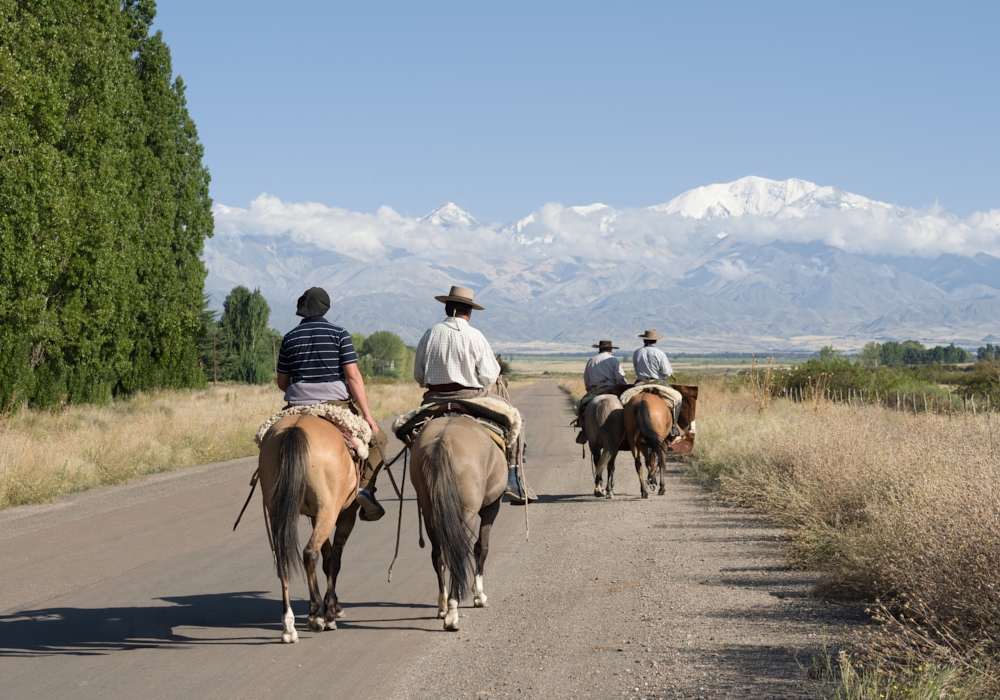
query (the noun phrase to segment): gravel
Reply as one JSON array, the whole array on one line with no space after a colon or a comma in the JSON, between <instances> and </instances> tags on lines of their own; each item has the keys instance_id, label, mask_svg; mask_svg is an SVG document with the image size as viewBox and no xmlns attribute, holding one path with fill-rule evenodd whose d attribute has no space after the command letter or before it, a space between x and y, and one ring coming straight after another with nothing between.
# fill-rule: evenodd
<instances>
[{"instance_id":1,"label":"gravel","mask_svg":"<svg viewBox=\"0 0 1000 700\"><path fill-rule=\"evenodd\" d=\"M640 499L637 479L628 454L619 456L617 499L608 500L586 495L592 487L589 463L581 460L570 431L564 431L562 457L535 486L542 496L530 509L531 541L525 543L523 527L509 527L505 537L495 538L485 580L491 608L473 609L464 601L460 632L436 635L417 663L401 670L389 697L404 699L433 698L805 698L817 695L809 676L815 656L836 645L864 616L858 608L809 597L816 574L789 569L782 558L782 532L751 513L715 504L698 486L684 479L677 468L668 475L666 495ZM522 512L504 504L502 516L510 522Z\"/></svg>"}]
</instances>

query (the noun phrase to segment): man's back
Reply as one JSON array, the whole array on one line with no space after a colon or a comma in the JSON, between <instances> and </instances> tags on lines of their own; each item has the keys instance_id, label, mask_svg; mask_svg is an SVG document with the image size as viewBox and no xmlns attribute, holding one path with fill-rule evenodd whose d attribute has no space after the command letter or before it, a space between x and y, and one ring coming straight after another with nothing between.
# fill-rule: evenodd
<instances>
[{"instance_id":1,"label":"man's back","mask_svg":"<svg viewBox=\"0 0 1000 700\"><path fill-rule=\"evenodd\" d=\"M584 373L584 385L588 390L604 382L614 386L626 383L625 376L618 360L609 352L597 354L588 360Z\"/></svg>"},{"instance_id":2,"label":"man's back","mask_svg":"<svg viewBox=\"0 0 1000 700\"><path fill-rule=\"evenodd\" d=\"M414 365L414 379L422 386L433 386L455 384L471 388L483 387L495 383L500 374L500 368L488 342L480 331L474 328L464 318L452 317L431 327L424 335L418 345Z\"/></svg>"},{"instance_id":3,"label":"man's back","mask_svg":"<svg viewBox=\"0 0 1000 700\"><path fill-rule=\"evenodd\" d=\"M349 334L342 328L331 323L321 316L304 320L283 338L277 364L277 372L290 375L291 383L286 393L286 400L292 404L331 400L346 400L349 395L344 379L343 366L357 362L357 356Z\"/></svg>"},{"instance_id":4,"label":"man's back","mask_svg":"<svg viewBox=\"0 0 1000 700\"><path fill-rule=\"evenodd\" d=\"M665 353L653 345L648 345L635 351L633 358L633 365L637 380L650 379L662 379L673 374L671 365Z\"/></svg>"}]
</instances>

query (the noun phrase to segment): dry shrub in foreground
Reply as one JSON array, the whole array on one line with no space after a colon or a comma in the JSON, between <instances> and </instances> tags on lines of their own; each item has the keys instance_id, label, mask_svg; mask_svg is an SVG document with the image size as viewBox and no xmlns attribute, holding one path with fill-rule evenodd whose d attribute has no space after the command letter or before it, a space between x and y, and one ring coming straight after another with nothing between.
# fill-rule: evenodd
<instances>
[{"instance_id":1,"label":"dry shrub in foreground","mask_svg":"<svg viewBox=\"0 0 1000 700\"><path fill-rule=\"evenodd\" d=\"M981 674L984 660L1000 654L1000 437L996 414L954 418L925 414L916 417L877 407L852 407L821 402L800 405L777 399L763 414L750 391L732 391L703 383L699 403L699 443L691 463L694 473L717 488L725 499L764 510L789 530L792 557L798 564L826 573L820 591L871 600L877 616L886 622L865 646L885 663L915 658L943 664L974 665Z\"/></svg>"},{"instance_id":2,"label":"dry shrub in foreground","mask_svg":"<svg viewBox=\"0 0 1000 700\"><path fill-rule=\"evenodd\" d=\"M120 483L138 475L254 455L257 449L252 438L261 422L283 407L282 394L275 387L229 384L201 390L148 392L103 406L69 406L60 411L26 410L0 418L0 508L49 500L59 495L100 485ZM373 413L378 420L404 412L418 403L422 390L413 382L371 382L367 388Z\"/></svg>"}]
</instances>

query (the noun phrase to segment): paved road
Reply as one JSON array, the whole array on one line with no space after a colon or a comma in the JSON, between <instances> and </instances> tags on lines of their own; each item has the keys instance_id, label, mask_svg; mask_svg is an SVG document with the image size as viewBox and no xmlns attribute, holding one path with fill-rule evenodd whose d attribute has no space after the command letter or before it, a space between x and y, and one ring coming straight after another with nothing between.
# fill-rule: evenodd
<instances>
[{"instance_id":1,"label":"paved road","mask_svg":"<svg viewBox=\"0 0 1000 700\"><path fill-rule=\"evenodd\" d=\"M385 581L395 539L396 506L386 499L387 517L375 524L359 523L348 543L338 592L348 615L334 632L312 633L304 627L306 585L296 583L300 643L280 645L280 598L256 495L237 533L230 528L247 492L254 459L204 466L71 496L55 504L0 512L0 698L323 698L550 697L611 697L704 694L706 687L759 696L762 688L774 688L773 697L798 697L806 686L795 655L811 646L836 615L803 595L810 578L783 569L774 539L780 534L745 516L711 506L697 490L672 476L670 496L638 502L634 471L620 469L621 498L611 503L589 497L589 471L572 439L568 401L551 381L516 390L513 399L526 416L531 479L543 500L531 508L532 540L524 543L523 510L504 505L494 531L485 587L493 605L487 610L465 609L461 633L444 633L436 617L436 586L427 551L417 548L415 501L404 504L404 535L392 585ZM392 490L382 475L382 496Z\"/></svg>"}]
</instances>

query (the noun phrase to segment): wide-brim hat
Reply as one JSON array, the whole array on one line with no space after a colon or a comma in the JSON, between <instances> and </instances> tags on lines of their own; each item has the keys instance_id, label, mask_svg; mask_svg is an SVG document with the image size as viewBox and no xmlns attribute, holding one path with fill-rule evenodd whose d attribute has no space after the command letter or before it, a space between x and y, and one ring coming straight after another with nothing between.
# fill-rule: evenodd
<instances>
[{"instance_id":1,"label":"wide-brim hat","mask_svg":"<svg viewBox=\"0 0 1000 700\"><path fill-rule=\"evenodd\" d=\"M620 349L616 346L612 346L612 341L608 340L600 340L599 343L592 346L593 348L604 349Z\"/></svg>"},{"instance_id":2,"label":"wide-brim hat","mask_svg":"<svg viewBox=\"0 0 1000 700\"><path fill-rule=\"evenodd\" d=\"M639 335L638 338L645 340L658 340L663 338L664 336L660 335L653 329L647 329L644 334Z\"/></svg>"},{"instance_id":3,"label":"wide-brim hat","mask_svg":"<svg viewBox=\"0 0 1000 700\"><path fill-rule=\"evenodd\" d=\"M439 296L435 296L436 300L443 303L452 302L456 302L466 304L477 310L484 310L484 308L473 301L474 290L464 287L455 285L452 286L448 295Z\"/></svg>"}]
</instances>

